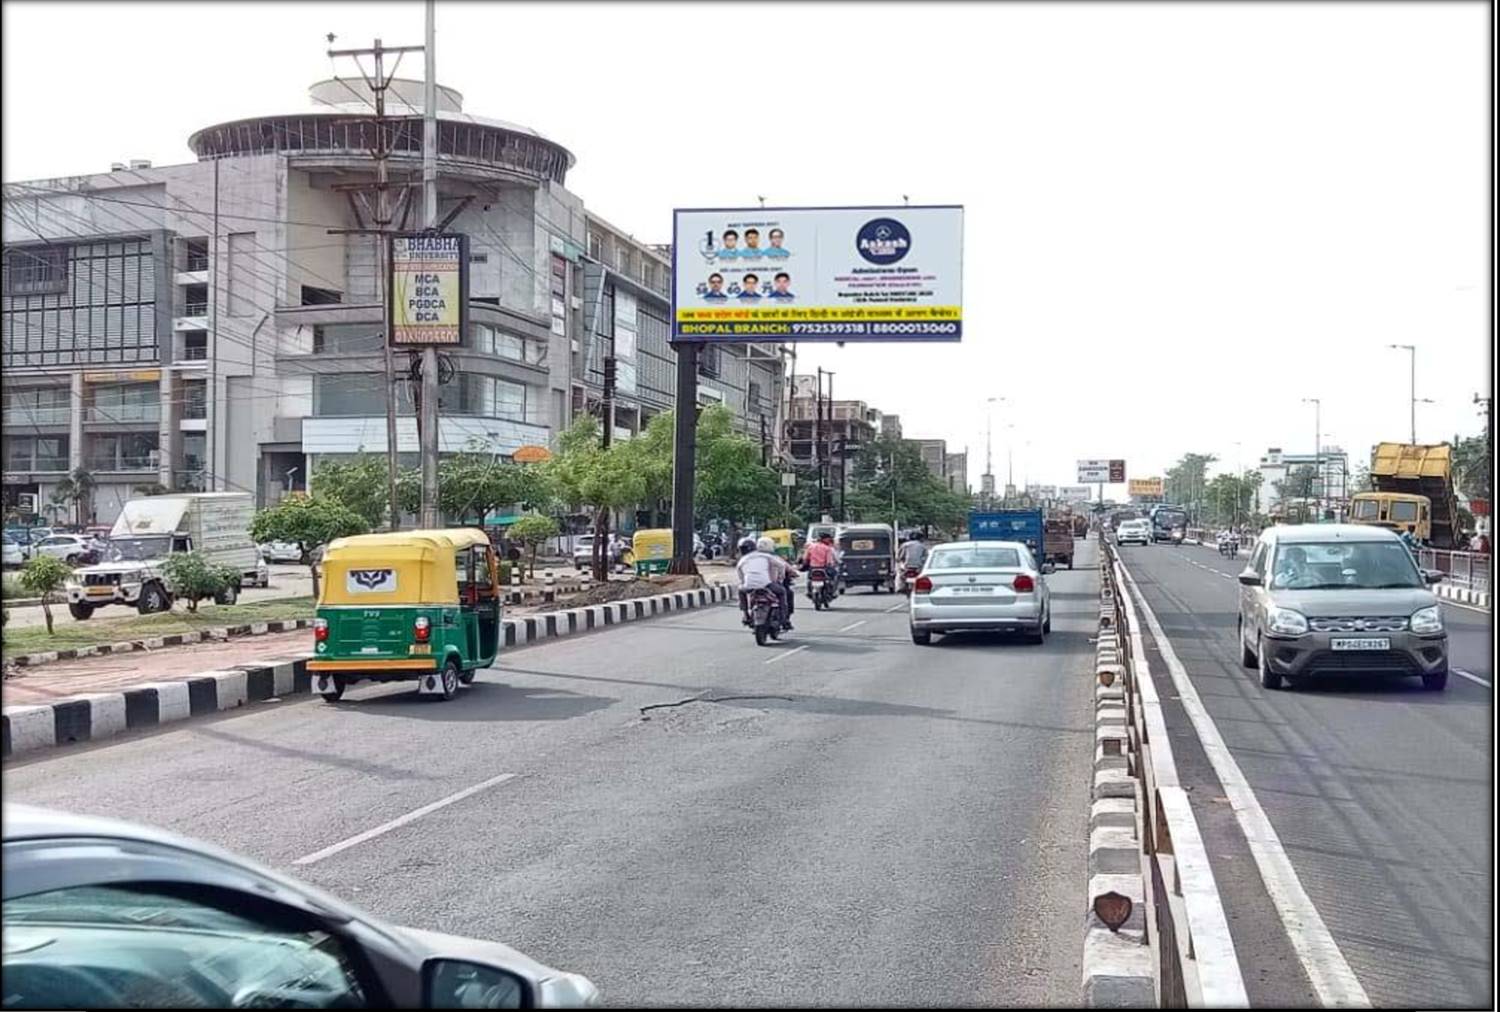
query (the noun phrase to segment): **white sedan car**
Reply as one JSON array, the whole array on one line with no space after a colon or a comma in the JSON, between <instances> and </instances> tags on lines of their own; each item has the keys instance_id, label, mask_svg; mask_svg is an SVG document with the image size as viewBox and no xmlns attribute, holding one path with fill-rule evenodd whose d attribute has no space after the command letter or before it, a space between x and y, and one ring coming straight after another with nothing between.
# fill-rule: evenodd
<instances>
[{"instance_id":1,"label":"white sedan car","mask_svg":"<svg viewBox=\"0 0 1500 1012\"><path fill-rule=\"evenodd\" d=\"M259 545L261 554L268 562L289 563L300 563L302 559L302 553L300 545L294 542L277 541Z\"/></svg>"},{"instance_id":2,"label":"white sedan car","mask_svg":"<svg viewBox=\"0 0 1500 1012\"><path fill-rule=\"evenodd\" d=\"M23 565L29 556L28 549L8 534L5 534L3 542L3 566L8 567L19 567Z\"/></svg>"},{"instance_id":3,"label":"white sedan car","mask_svg":"<svg viewBox=\"0 0 1500 1012\"><path fill-rule=\"evenodd\" d=\"M1045 579L1046 569L1038 564L1025 543L1010 541L973 541L943 544L932 549L922 571L913 583L909 607L912 642L928 646L934 633L944 634L962 631L1018 630L1032 643L1042 643L1051 628L1050 592Z\"/></svg>"},{"instance_id":4,"label":"white sedan car","mask_svg":"<svg viewBox=\"0 0 1500 1012\"><path fill-rule=\"evenodd\" d=\"M1116 530L1115 539L1118 546L1133 543L1144 545L1149 545L1152 541L1152 535L1150 522L1143 519L1121 521Z\"/></svg>"}]
</instances>

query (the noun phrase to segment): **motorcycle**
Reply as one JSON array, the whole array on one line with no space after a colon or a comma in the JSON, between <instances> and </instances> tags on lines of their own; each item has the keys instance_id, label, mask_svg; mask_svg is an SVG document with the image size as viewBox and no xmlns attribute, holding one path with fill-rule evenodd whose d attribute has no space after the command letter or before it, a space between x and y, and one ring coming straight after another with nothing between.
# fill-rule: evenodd
<instances>
[{"instance_id":1,"label":"motorcycle","mask_svg":"<svg viewBox=\"0 0 1500 1012\"><path fill-rule=\"evenodd\" d=\"M762 588L749 591L748 607L750 623L758 646L765 646L768 639L778 639L782 628L782 618L778 599L769 589Z\"/></svg>"},{"instance_id":2,"label":"motorcycle","mask_svg":"<svg viewBox=\"0 0 1500 1012\"><path fill-rule=\"evenodd\" d=\"M813 603L815 610L825 610L831 607L832 602L839 594L837 576L827 569L816 568L809 570L809 596Z\"/></svg>"},{"instance_id":3,"label":"motorcycle","mask_svg":"<svg viewBox=\"0 0 1500 1012\"><path fill-rule=\"evenodd\" d=\"M1237 539L1227 538L1221 538L1218 542L1218 549L1220 554L1228 558L1234 558L1238 556L1239 546Z\"/></svg>"},{"instance_id":4,"label":"motorcycle","mask_svg":"<svg viewBox=\"0 0 1500 1012\"><path fill-rule=\"evenodd\" d=\"M919 574L919 568L914 566L906 566L901 571L901 577L899 581L899 588L900 593L910 595L912 585Z\"/></svg>"}]
</instances>

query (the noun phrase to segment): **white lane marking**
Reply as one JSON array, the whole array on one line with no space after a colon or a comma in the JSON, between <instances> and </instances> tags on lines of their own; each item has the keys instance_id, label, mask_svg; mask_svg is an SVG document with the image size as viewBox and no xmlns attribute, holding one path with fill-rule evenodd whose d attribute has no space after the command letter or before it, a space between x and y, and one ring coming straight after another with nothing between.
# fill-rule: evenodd
<instances>
[{"instance_id":1,"label":"white lane marking","mask_svg":"<svg viewBox=\"0 0 1500 1012\"><path fill-rule=\"evenodd\" d=\"M1492 688L1492 683L1478 676L1464 670L1455 668L1451 668L1452 673L1476 683L1486 688Z\"/></svg>"},{"instance_id":2,"label":"white lane marking","mask_svg":"<svg viewBox=\"0 0 1500 1012\"><path fill-rule=\"evenodd\" d=\"M1168 668L1183 707L1224 790L1289 939L1323 1007L1372 1007L1369 999L1304 888L1275 831L1241 769L1235 761L1155 615L1127 569L1125 576Z\"/></svg>"},{"instance_id":3,"label":"white lane marking","mask_svg":"<svg viewBox=\"0 0 1500 1012\"><path fill-rule=\"evenodd\" d=\"M859 620L837 630L840 632L846 632L856 628L866 623L867 620Z\"/></svg>"},{"instance_id":4,"label":"white lane marking","mask_svg":"<svg viewBox=\"0 0 1500 1012\"><path fill-rule=\"evenodd\" d=\"M805 644L784 653L780 653L762 663L769 665L780 661L786 658L809 648L809 644Z\"/></svg>"},{"instance_id":5,"label":"white lane marking","mask_svg":"<svg viewBox=\"0 0 1500 1012\"><path fill-rule=\"evenodd\" d=\"M310 865L408 824L432 812L464 799L488 788L513 779L518 774L506 773L489 779L417 809L372 829L295 860L293 864L299 866Z\"/></svg>"},{"instance_id":6,"label":"white lane marking","mask_svg":"<svg viewBox=\"0 0 1500 1012\"><path fill-rule=\"evenodd\" d=\"M901 603L884 610L884 613L891 613L908 608L908 603Z\"/></svg>"}]
</instances>

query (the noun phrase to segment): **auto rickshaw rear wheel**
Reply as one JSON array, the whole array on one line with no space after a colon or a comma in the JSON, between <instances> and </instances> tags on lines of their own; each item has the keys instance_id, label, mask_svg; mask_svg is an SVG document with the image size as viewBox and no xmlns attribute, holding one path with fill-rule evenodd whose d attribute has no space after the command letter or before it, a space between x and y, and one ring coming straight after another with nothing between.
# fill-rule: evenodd
<instances>
[{"instance_id":1,"label":"auto rickshaw rear wheel","mask_svg":"<svg viewBox=\"0 0 1500 1012\"><path fill-rule=\"evenodd\" d=\"M442 699L450 700L456 696L459 687L461 670L458 661L454 658L450 657L444 664L441 675Z\"/></svg>"},{"instance_id":2,"label":"auto rickshaw rear wheel","mask_svg":"<svg viewBox=\"0 0 1500 1012\"><path fill-rule=\"evenodd\" d=\"M323 701L330 704L339 701L344 693L347 683L343 675L333 674L330 680L332 687L331 691L322 693Z\"/></svg>"}]
</instances>

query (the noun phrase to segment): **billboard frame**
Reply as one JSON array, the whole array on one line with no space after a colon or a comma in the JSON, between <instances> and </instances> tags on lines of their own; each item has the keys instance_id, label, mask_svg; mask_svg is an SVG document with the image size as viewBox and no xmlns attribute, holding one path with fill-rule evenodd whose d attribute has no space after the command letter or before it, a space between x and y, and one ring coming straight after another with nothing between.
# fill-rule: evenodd
<instances>
[{"instance_id":1,"label":"billboard frame","mask_svg":"<svg viewBox=\"0 0 1500 1012\"><path fill-rule=\"evenodd\" d=\"M964 270L962 204L923 204L919 205L838 205L731 207L674 207L672 211L672 259L668 345L686 344L709 345L777 344L802 342L842 344L846 342L879 344L900 343L960 343L963 335L963 320L956 320L954 334L925 336L907 335L874 336L870 335L804 334L725 336L683 335L678 332L677 271L681 247L678 232L678 216L685 213L767 213L801 211L855 211L956 210L960 212L959 248L959 290L961 307Z\"/></svg>"},{"instance_id":2,"label":"billboard frame","mask_svg":"<svg viewBox=\"0 0 1500 1012\"><path fill-rule=\"evenodd\" d=\"M385 238L385 344L393 350L420 350L424 348L465 348L469 342L470 323L469 294L470 252L468 233L425 231L417 230L388 233ZM455 238L459 244L459 316L458 323L459 339L455 342L399 342L395 340L396 327L395 306L395 244L397 239L413 238Z\"/></svg>"}]
</instances>

